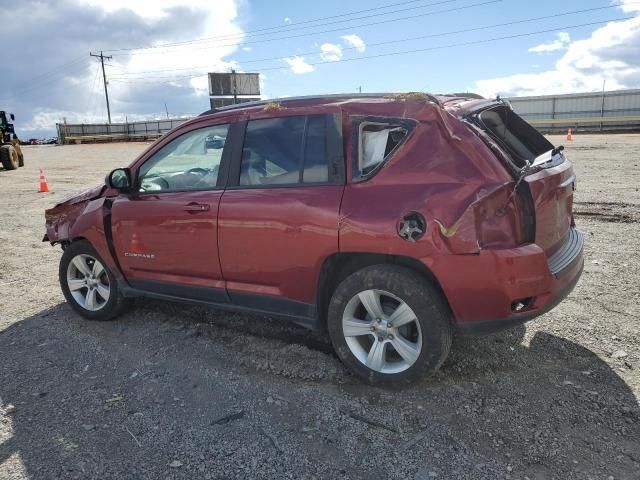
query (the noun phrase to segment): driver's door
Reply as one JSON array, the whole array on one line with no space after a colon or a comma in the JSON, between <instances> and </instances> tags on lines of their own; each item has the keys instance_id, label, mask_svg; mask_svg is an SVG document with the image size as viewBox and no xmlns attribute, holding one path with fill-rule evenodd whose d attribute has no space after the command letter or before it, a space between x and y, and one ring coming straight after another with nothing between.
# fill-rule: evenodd
<instances>
[{"instance_id":1,"label":"driver's door","mask_svg":"<svg viewBox=\"0 0 640 480\"><path fill-rule=\"evenodd\" d=\"M217 244L217 227L219 202L224 190L225 180L220 172L225 171L230 144L227 140L231 129L228 124L199 128L188 131L169 142L144 161L134 173L134 192L121 194L113 201L111 217L113 245L124 275L132 287L161 294L213 302L224 302L228 299L220 267Z\"/></svg>"}]
</instances>

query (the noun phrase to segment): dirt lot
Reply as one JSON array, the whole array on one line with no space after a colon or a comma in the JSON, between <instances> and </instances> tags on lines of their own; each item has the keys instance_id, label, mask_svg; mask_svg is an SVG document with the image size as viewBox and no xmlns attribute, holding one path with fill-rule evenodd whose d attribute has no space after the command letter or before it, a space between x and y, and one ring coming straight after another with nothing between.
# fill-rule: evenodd
<instances>
[{"instance_id":1,"label":"dirt lot","mask_svg":"<svg viewBox=\"0 0 640 480\"><path fill-rule=\"evenodd\" d=\"M534 322L499 335L456 340L449 360L438 375L399 393L364 386L348 374L333 355L326 338L278 321L151 301L139 301L128 314L112 323L84 322L65 304L56 279L60 250L43 243L43 210L84 185L100 182L111 168L127 165L146 145L138 144L25 147L26 166L14 172L0 170L0 479L286 478L547 479L640 479L640 260L637 253L640 235L640 135L578 136L566 147L578 173L577 222L586 235L586 270L577 288L561 306ZM43 167L54 194L36 194L39 166Z\"/></svg>"}]
</instances>

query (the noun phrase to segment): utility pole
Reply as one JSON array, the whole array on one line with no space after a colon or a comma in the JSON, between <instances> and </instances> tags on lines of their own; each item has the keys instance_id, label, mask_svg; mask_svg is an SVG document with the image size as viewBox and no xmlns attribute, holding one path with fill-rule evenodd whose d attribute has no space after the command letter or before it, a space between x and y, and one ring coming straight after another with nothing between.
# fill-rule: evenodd
<instances>
[{"instance_id":1,"label":"utility pole","mask_svg":"<svg viewBox=\"0 0 640 480\"><path fill-rule=\"evenodd\" d=\"M169 115L167 105L165 101L164 103L166 115L166 118L169 119Z\"/></svg>"},{"instance_id":2,"label":"utility pole","mask_svg":"<svg viewBox=\"0 0 640 480\"><path fill-rule=\"evenodd\" d=\"M363 93L362 92L362 87L360 86L359 85L358 90L359 94Z\"/></svg>"},{"instance_id":3,"label":"utility pole","mask_svg":"<svg viewBox=\"0 0 640 480\"><path fill-rule=\"evenodd\" d=\"M94 54L90 52L90 56L100 58L103 76L104 87L107 110L108 118L108 123L111 124L111 120L109 100L108 93L107 83L104 65L104 58L109 59L113 58L110 56L104 56L101 50L100 55Z\"/></svg>"},{"instance_id":4,"label":"utility pole","mask_svg":"<svg viewBox=\"0 0 640 480\"><path fill-rule=\"evenodd\" d=\"M604 79L603 82L602 92L601 111L601 118L605 117L604 116L605 104L605 93L606 79ZM601 122L600 125L600 131L604 130L603 129L603 122Z\"/></svg>"},{"instance_id":5,"label":"utility pole","mask_svg":"<svg viewBox=\"0 0 640 480\"><path fill-rule=\"evenodd\" d=\"M233 68L231 71L232 75L232 88L234 101L234 105L238 103L237 100L237 93L236 76L236 72Z\"/></svg>"}]
</instances>

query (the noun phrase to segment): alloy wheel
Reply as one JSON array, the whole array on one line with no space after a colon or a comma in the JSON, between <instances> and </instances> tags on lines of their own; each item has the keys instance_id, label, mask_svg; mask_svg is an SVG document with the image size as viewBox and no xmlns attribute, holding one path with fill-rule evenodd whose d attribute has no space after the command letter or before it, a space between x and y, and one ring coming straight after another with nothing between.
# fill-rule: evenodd
<instances>
[{"instance_id":1,"label":"alloy wheel","mask_svg":"<svg viewBox=\"0 0 640 480\"><path fill-rule=\"evenodd\" d=\"M78 304L83 308L90 311L97 311L103 308L107 303L111 294L109 277L104 267L95 257L85 254L79 254L72 259L67 269L67 283L70 293Z\"/></svg>"},{"instance_id":2,"label":"alloy wheel","mask_svg":"<svg viewBox=\"0 0 640 480\"><path fill-rule=\"evenodd\" d=\"M387 374L399 373L409 368L417 361L422 349L422 334L419 322L413 310L401 299L389 292L371 289L360 292L351 298L344 310L342 320L343 333L347 344L353 355L363 364L374 371Z\"/></svg>"}]
</instances>

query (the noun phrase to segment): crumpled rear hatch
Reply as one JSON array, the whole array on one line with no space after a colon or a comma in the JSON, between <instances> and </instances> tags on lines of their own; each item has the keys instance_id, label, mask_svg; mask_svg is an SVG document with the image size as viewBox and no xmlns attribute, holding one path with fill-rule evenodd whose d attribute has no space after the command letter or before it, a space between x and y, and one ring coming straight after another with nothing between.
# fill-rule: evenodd
<instances>
[{"instance_id":1,"label":"crumpled rear hatch","mask_svg":"<svg viewBox=\"0 0 640 480\"><path fill-rule=\"evenodd\" d=\"M562 249L563 245L571 240L571 228L574 224L573 219L573 194L576 179L572 165L563 153L561 148L556 149L545 137L519 116L507 105L498 103L474 112L466 118L487 133L496 144L506 153L511 164L510 169L516 182L520 181L519 189L528 189L532 206L531 219L534 226L534 240L545 252L549 258Z\"/></svg>"}]
</instances>

